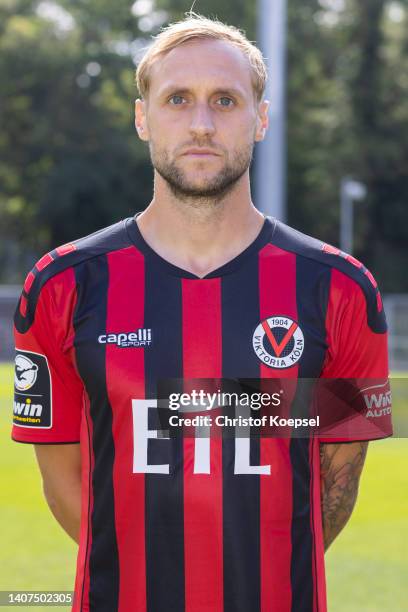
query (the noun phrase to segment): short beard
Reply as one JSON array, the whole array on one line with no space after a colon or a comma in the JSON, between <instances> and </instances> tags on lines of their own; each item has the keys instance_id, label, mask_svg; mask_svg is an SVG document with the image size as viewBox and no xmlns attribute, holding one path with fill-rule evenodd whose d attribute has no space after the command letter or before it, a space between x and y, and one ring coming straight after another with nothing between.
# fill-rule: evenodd
<instances>
[{"instance_id":1,"label":"short beard","mask_svg":"<svg viewBox=\"0 0 408 612\"><path fill-rule=\"evenodd\" d=\"M223 200L227 194L231 192L239 180L247 170L251 164L254 144L250 144L244 151L237 152L234 156L231 164L226 163L216 176L205 186L197 187L188 182L182 170L179 169L173 161L169 161L167 151L161 152L157 155L151 147L150 153L153 166L160 175L167 183L172 193L177 200L187 203L193 207L208 208L212 208Z\"/></svg>"}]
</instances>

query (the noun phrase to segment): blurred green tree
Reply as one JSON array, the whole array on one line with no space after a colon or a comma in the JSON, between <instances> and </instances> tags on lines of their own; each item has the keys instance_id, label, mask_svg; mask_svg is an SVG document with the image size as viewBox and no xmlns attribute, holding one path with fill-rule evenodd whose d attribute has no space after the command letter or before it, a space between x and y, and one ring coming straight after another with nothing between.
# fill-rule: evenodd
<instances>
[{"instance_id":1,"label":"blurred green tree","mask_svg":"<svg viewBox=\"0 0 408 612\"><path fill-rule=\"evenodd\" d=\"M300 229L338 245L339 234L339 186L342 176L351 175L367 185L367 199L355 206L355 255L374 271L383 291L394 292L408 291L408 283L404 270L408 264L408 206L408 114L406 106L408 62L408 4L378 0L333 2L325 0L320 2L289 2L288 87L288 146L289 221Z\"/></svg>"},{"instance_id":2,"label":"blurred green tree","mask_svg":"<svg viewBox=\"0 0 408 612\"><path fill-rule=\"evenodd\" d=\"M147 204L151 194L151 172L145 145L138 140L133 127L132 108L136 93L133 78L134 65L130 53L118 53L115 49L115 30L108 27L105 14L109 3L102 3L98 24L95 13L97 3L88 3L81 20L80 2L73 3L77 10L56 12L51 9L64 4L10 1L0 5L0 49L1 113L2 127L0 139L0 256L3 261L3 280L17 281L38 255L50 248L113 222ZM116 44L130 45L128 33L119 29ZM127 7L126 18L130 23L129 3L121 3ZM111 5L110 13L114 21L117 16ZM123 19L117 24L123 27L127 21Z\"/></svg>"}]
</instances>

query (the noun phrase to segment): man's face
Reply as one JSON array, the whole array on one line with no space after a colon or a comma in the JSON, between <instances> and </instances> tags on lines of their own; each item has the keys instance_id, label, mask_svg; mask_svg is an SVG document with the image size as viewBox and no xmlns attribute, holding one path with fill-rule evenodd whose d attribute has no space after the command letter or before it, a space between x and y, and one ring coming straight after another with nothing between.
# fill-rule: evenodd
<instances>
[{"instance_id":1,"label":"man's face","mask_svg":"<svg viewBox=\"0 0 408 612\"><path fill-rule=\"evenodd\" d=\"M224 41L194 40L179 46L155 62L151 68L148 101L136 101L136 126L140 137L149 142L152 163L157 172L167 181L173 192L180 197L219 197L227 193L247 170L250 164L255 140L262 140L267 126L267 102L257 103L253 89L249 62L239 49Z\"/></svg>"}]
</instances>

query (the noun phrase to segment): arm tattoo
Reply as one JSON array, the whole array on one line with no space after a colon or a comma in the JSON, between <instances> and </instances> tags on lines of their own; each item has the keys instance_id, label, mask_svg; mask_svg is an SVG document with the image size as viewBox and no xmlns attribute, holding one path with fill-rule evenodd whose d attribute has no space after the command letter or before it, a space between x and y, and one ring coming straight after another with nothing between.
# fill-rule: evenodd
<instances>
[{"instance_id":1,"label":"arm tattoo","mask_svg":"<svg viewBox=\"0 0 408 612\"><path fill-rule=\"evenodd\" d=\"M321 502L325 551L345 525L350 517L357 498L359 480L366 456L368 442L356 442L345 444L320 444L321 482Z\"/></svg>"}]
</instances>

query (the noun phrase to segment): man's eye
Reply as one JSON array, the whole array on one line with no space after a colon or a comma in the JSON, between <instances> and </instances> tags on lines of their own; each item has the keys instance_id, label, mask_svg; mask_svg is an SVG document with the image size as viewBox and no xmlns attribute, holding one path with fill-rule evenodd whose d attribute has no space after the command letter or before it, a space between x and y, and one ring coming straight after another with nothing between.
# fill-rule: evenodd
<instances>
[{"instance_id":1,"label":"man's eye","mask_svg":"<svg viewBox=\"0 0 408 612\"><path fill-rule=\"evenodd\" d=\"M234 103L232 99L228 97L224 96L218 99L220 100L217 101L219 104L220 105L227 108L233 106Z\"/></svg>"},{"instance_id":2,"label":"man's eye","mask_svg":"<svg viewBox=\"0 0 408 612\"><path fill-rule=\"evenodd\" d=\"M170 103L174 105L180 105L184 99L182 96L178 95L173 95L169 100Z\"/></svg>"}]
</instances>

